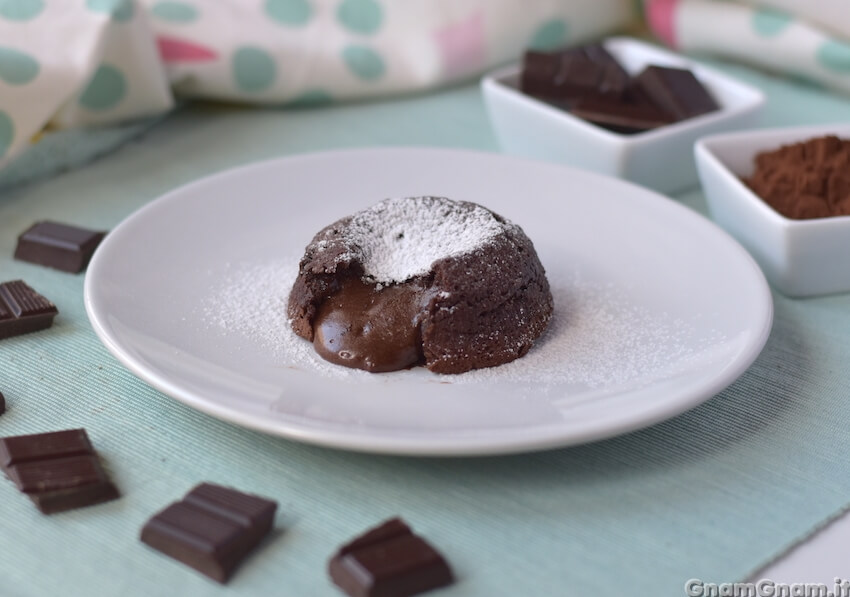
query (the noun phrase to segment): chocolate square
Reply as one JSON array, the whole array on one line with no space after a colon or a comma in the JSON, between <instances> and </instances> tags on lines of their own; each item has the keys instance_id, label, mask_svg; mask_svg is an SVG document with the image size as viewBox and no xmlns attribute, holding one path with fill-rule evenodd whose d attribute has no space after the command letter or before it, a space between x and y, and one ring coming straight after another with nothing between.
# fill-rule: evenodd
<instances>
[{"instance_id":1,"label":"chocolate square","mask_svg":"<svg viewBox=\"0 0 850 597\"><path fill-rule=\"evenodd\" d=\"M657 106L674 117L676 121L690 118L720 109L718 104L705 88L690 70L650 65L636 77L635 83L651 100Z\"/></svg>"},{"instance_id":2,"label":"chocolate square","mask_svg":"<svg viewBox=\"0 0 850 597\"><path fill-rule=\"evenodd\" d=\"M0 283L0 339L11 337L41 330L50 327L58 311L56 306L21 280Z\"/></svg>"},{"instance_id":3,"label":"chocolate square","mask_svg":"<svg viewBox=\"0 0 850 597\"><path fill-rule=\"evenodd\" d=\"M20 491L29 494L66 490L86 485L109 482L95 453L64 458L51 458L35 460L21 463L7 467L7 475L17 486Z\"/></svg>"},{"instance_id":4,"label":"chocolate square","mask_svg":"<svg viewBox=\"0 0 850 597\"><path fill-rule=\"evenodd\" d=\"M179 502L175 502L151 518L142 529L140 540L153 548L191 567L205 575L221 583L227 582L235 570L252 549L256 547L271 530L277 506L275 502L225 487L205 483L193 489Z\"/></svg>"},{"instance_id":5,"label":"chocolate square","mask_svg":"<svg viewBox=\"0 0 850 597\"><path fill-rule=\"evenodd\" d=\"M521 82L521 90L525 93L544 98L562 101L569 101L595 91L604 73L603 68L591 60L581 51L569 50L556 53L547 53L530 51L525 54Z\"/></svg>"},{"instance_id":6,"label":"chocolate square","mask_svg":"<svg viewBox=\"0 0 850 597\"><path fill-rule=\"evenodd\" d=\"M574 104L571 111L576 116L602 127L619 133L630 134L646 131L671 123L674 119L669 115L651 104L645 103L631 103L599 96L583 98Z\"/></svg>"},{"instance_id":7,"label":"chocolate square","mask_svg":"<svg viewBox=\"0 0 850 597\"><path fill-rule=\"evenodd\" d=\"M400 519L394 518L369 531L340 548L329 562L329 573L334 583L351 597L405 597L449 585L454 582L453 574L446 561L430 544L416 534Z\"/></svg>"},{"instance_id":8,"label":"chocolate square","mask_svg":"<svg viewBox=\"0 0 850 597\"><path fill-rule=\"evenodd\" d=\"M15 259L29 262L71 273L79 273L86 268L95 250L104 237L105 233L48 221L43 221L35 224L19 236L17 247L14 255Z\"/></svg>"},{"instance_id":9,"label":"chocolate square","mask_svg":"<svg viewBox=\"0 0 850 597\"><path fill-rule=\"evenodd\" d=\"M0 464L9 479L17 485L18 489L29 496L42 513L49 514L108 501L119 497L119 491L106 475L84 429L71 430L30 435L0 438Z\"/></svg>"},{"instance_id":10,"label":"chocolate square","mask_svg":"<svg viewBox=\"0 0 850 597\"><path fill-rule=\"evenodd\" d=\"M6 468L24 462L89 454L93 454L94 450L84 429L75 429L41 434L29 435L0 438L0 467Z\"/></svg>"},{"instance_id":11,"label":"chocolate square","mask_svg":"<svg viewBox=\"0 0 850 597\"><path fill-rule=\"evenodd\" d=\"M690 70L651 65L633 79L603 44L597 43L554 52L525 52L521 77L521 91L599 126L618 133L631 134L650 130L719 109L718 103Z\"/></svg>"}]
</instances>

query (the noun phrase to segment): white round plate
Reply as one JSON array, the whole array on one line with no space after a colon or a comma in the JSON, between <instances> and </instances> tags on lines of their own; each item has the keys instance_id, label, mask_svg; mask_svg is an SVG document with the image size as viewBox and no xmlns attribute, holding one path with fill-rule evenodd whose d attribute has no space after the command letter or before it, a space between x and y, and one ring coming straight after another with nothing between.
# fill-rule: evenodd
<instances>
[{"instance_id":1,"label":"white round plate","mask_svg":"<svg viewBox=\"0 0 850 597\"><path fill-rule=\"evenodd\" d=\"M95 331L110 351L137 376L160 391L206 413L237 424L300 441L360 451L418 455L464 455L521 452L576 444L613 436L667 419L705 401L738 378L761 352L772 323L772 300L763 275L749 255L732 239L702 216L649 190L583 171L496 155L443 149L385 148L295 156L227 171L180 188L137 211L108 235L87 270L85 305ZM386 374L372 374L332 366L313 356L306 341L292 337L272 347L267 339L291 334L278 307L268 314L267 334L257 333L256 303L284 305L286 296L263 297L269 281L234 289L222 286L237 273L275 264L291 271L314 233L330 222L389 196L438 195L478 202L520 224L534 243L552 284L557 310L550 330L526 356L509 365L458 376L440 376L421 368ZM221 317L242 318L232 300L246 300L246 327L222 325ZM218 315L216 299L223 293L233 296Z\"/></svg>"}]
</instances>

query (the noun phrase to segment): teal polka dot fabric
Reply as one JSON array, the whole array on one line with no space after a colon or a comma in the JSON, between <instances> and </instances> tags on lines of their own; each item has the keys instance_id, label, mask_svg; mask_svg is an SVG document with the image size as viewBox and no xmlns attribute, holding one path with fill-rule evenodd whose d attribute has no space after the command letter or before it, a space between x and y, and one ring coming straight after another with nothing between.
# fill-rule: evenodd
<instances>
[{"instance_id":1,"label":"teal polka dot fabric","mask_svg":"<svg viewBox=\"0 0 850 597\"><path fill-rule=\"evenodd\" d=\"M133 18L134 10L134 4L132 0L86 0L86 5L90 11L101 13L109 14L113 20L119 22L126 22Z\"/></svg>"},{"instance_id":2,"label":"teal polka dot fabric","mask_svg":"<svg viewBox=\"0 0 850 597\"><path fill-rule=\"evenodd\" d=\"M381 78L384 74L386 69L384 61L379 53L375 50L367 46L357 45L351 45L344 48L342 55L343 60L351 73L356 77L364 81L373 81Z\"/></svg>"},{"instance_id":3,"label":"teal polka dot fabric","mask_svg":"<svg viewBox=\"0 0 850 597\"><path fill-rule=\"evenodd\" d=\"M14 135L14 126L12 120L6 112L0 110L0 158L4 157L11 145Z\"/></svg>"},{"instance_id":4,"label":"teal polka dot fabric","mask_svg":"<svg viewBox=\"0 0 850 597\"><path fill-rule=\"evenodd\" d=\"M161 1L151 6L150 11L156 18L174 23L190 23L197 20L200 12L197 7L187 2L171 1Z\"/></svg>"},{"instance_id":5,"label":"teal polka dot fabric","mask_svg":"<svg viewBox=\"0 0 850 597\"><path fill-rule=\"evenodd\" d=\"M753 13L752 22L753 29L759 36L770 37L778 35L790 25L793 20L792 16L786 13L769 9L758 9Z\"/></svg>"},{"instance_id":6,"label":"teal polka dot fabric","mask_svg":"<svg viewBox=\"0 0 850 597\"><path fill-rule=\"evenodd\" d=\"M382 6L375 0L344 0L340 3L337 13L337 17L342 27L354 33L366 35L370 35L375 33L380 29L383 17L382 10Z\"/></svg>"},{"instance_id":7,"label":"teal polka dot fabric","mask_svg":"<svg viewBox=\"0 0 850 597\"><path fill-rule=\"evenodd\" d=\"M696 52L741 62L775 73L784 74L788 80L807 86L831 90L850 96L850 5L844 0L827 0L820 2L775 2L784 9L770 8L774 0L765 0L760 7L741 0L718 2L671 0L646 0L648 22L658 37L682 52Z\"/></svg>"},{"instance_id":8,"label":"teal polka dot fabric","mask_svg":"<svg viewBox=\"0 0 850 597\"><path fill-rule=\"evenodd\" d=\"M310 0L266 0L265 5L265 12L269 18L278 23L283 25L297 27L305 25L308 23L313 15L313 8Z\"/></svg>"},{"instance_id":9,"label":"teal polka dot fabric","mask_svg":"<svg viewBox=\"0 0 850 597\"><path fill-rule=\"evenodd\" d=\"M850 42L846 42L834 40L828 40L819 47L816 54L819 64L825 69L838 73L850 75Z\"/></svg>"},{"instance_id":10,"label":"teal polka dot fabric","mask_svg":"<svg viewBox=\"0 0 850 597\"><path fill-rule=\"evenodd\" d=\"M44 8L44 0L0 0L0 18L12 21L28 21L34 18L40 14Z\"/></svg>"},{"instance_id":11,"label":"teal polka dot fabric","mask_svg":"<svg viewBox=\"0 0 850 597\"><path fill-rule=\"evenodd\" d=\"M310 107L327 105L333 103L333 96L328 92L321 89L311 89L302 93L286 104L291 107Z\"/></svg>"},{"instance_id":12,"label":"teal polka dot fabric","mask_svg":"<svg viewBox=\"0 0 850 597\"><path fill-rule=\"evenodd\" d=\"M127 82L125 77L119 69L109 64L101 64L97 70L94 76L80 97L79 104L88 110L99 111L112 109L118 105L124 98L127 92Z\"/></svg>"},{"instance_id":13,"label":"teal polka dot fabric","mask_svg":"<svg viewBox=\"0 0 850 597\"><path fill-rule=\"evenodd\" d=\"M561 19L554 19L545 22L538 27L533 34L528 45L532 49L541 51L552 50L567 44L567 37L568 27L566 22Z\"/></svg>"},{"instance_id":14,"label":"teal polka dot fabric","mask_svg":"<svg viewBox=\"0 0 850 597\"><path fill-rule=\"evenodd\" d=\"M233 76L237 89L247 93L255 93L267 90L275 81L277 67L275 61L269 53L262 48L250 46L244 46L236 49L232 60Z\"/></svg>"},{"instance_id":15,"label":"teal polka dot fabric","mask_svg":"<svg viewBox=\"0 0 850 597\"><path fill-rule=\"evenodd\" d=\"M39 62L34 58L28 54L11 48L0 46L0 80L10 85L24 85L31 82L38 75L40 68Z\"/></svg>"},{"instance_id":16,"label":"teal polka dot fabric","mask_svg":"<svg viewBox=\"0 0 850 597\"><path fill-rule=\"evenodd\" d=\"M635 15L634 0L528 0L528 4L505 0L465 0L461 3L408 2L397 0L0 0L0 108L3 112L1 170L11 157L40 141L43 130L126 122L170 110L179 97L301 108L424 90L479 75L519 54L529 46L551 49L575 39L591 39L615 30ZM82 44L72 52L69 43Z\"/></svg>"},{"instance_id":17,"label":"teal polka dot fabric","mask_svg":"<svg viewBox=\"0 0 850 597\"><path fill-rule=\"evenodd\" d=\"M472 79L501 64L517 59L526 48L547 51L618 32L633 22L641 3L634 0L467 0L457 3L410 3L399 0L55 0L0 0L0 106L16 131L4 155L23 151L47 124L60 128L125 121L171 109L175 96L298 107L424 90L456 81ZM667 29L660 37L680 50L708 52L809 81L850 96L850 10L827 15L825 6L842 0L803 3L786 13L773 7L793 5L773 0L757 4L743 0L724 1L642 0L650 26ZM66 51L67 39L87 40L86 64L79 63L80 55ZM2 91L15 98L11 106Z\"/></svg>"}]
</instances>

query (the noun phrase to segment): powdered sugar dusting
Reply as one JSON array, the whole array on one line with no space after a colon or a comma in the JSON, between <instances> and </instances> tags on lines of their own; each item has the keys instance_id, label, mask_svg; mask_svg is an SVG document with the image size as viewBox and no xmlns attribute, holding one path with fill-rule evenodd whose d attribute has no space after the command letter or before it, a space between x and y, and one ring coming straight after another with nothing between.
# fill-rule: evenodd
<instances>
[{"instance_id":1,"label":"powdered sugar dusting","mask_svg":"<svg viewBox=\"0 0 850 597\"><path fill-rule=\"evenodd\" d=\"M630 304L627 292L622 288L585 281L575 272L548 272L555 303L555 312L549 328L527 355L508 364L457 375L433 375L435 380L453 383L525 383L543 387L567 384L596 388L609 387L673 374L720 337L696 338L690 324ZM377 375L336 365L319 358L311 344L293 333L286 317L288 294L298 272L296 257L281 262L235 268L222 281L221 287L204 304L204 318L207 324L227 334L238 334L260 344L261 348L282 364L312 371L318 375L353 380ZM405 371L383 375L410 375Z\"/></svg>"},{"instance_id":2,"label":"powdered sugar dusting","mask_svg":"<svg viewBox=\"0 0 850 597\"><path fill-rule=\"evenodd\" d=\"M387 199L353 216L345 233L345 240L357 253L356 257L364 264L365 276L369 281L384 284L402 282L430 271L432 264L437 260L470 252L480 248L512 224L501 222L489 211L477 204L453 201L442 197L410 197L399 199ZM340 256L338 260L349 260L356 256L349 253Z\"/></svg>"}]
</instances>

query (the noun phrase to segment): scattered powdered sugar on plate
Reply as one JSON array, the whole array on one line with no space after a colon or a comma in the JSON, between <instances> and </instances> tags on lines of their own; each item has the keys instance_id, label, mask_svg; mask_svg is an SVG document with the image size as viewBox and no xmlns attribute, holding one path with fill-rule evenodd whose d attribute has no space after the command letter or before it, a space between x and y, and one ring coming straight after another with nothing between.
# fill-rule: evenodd
<instances>
[{"instance_id":1,"label":"scattered powdered sugar on plate","mask_svg":"<svg viewBox=\"0 0 850 597\"><path fill-rule=\"evenodd\" d=\"M628 303L628 292L621 288L584 281L578 273L548 272L555 304L555 312L549 328L526 356L498 367L478 370L458 375L434 375L434 380L455 383L526 383L544 386L571 384L600 388L673 375L701 351L722 338L715 337L695 338L690 324ZM313 371L322 376L353 379L381 375L406 375L410 372L373 374L332 364L320 358L315 352L311 343L295 335L288 322L286 311L289 292L298 272L298 260L294 258L277 262L231 268L202 306L205 324L228 334L237 334L256 343L277 362Z\"/></svg>"},{"instance_id":2,"label":"scattered powdered sugar on plate","mask_svg":"<svg viewBox=\"0 0 850 597\"><path fill-rule=\"evenodd\" d=\"M631 305L622 289L582 281L576 273L568 276L548 276L554 300L554 312L548 328L524 357L492 369L475 370L455 377L461 382L481 382L493 379L502 382L536 383L545 386L566 384L600 388L635 382L643 378L655 380L673 374L700 350L694 343L692 327L682 321L651 313L647 309Z\"/></svg>"},{"instance_id":3,"label":"scattered powdered sugar on plate","mask_svg":"<svg viewBox=\"0 0 850 597\"><path fill-rule=\"evenodd\" d=\"M435 260L467 253L479 248L513 224L497 220L493 213L477 204L450 200L442 197L423 196L387 199L353 215L344 234L346 243L359 253L357 260L363 264L366 276L370 281L385 284L405 281L428 272ZM354 259L353 255L342 254L339 259Z\"/></svg>"},{"instance_id":4,"label":"scattered powdered sugar on plate","mask_svg":"<svg viewBox=\"0 0 850 597\"><path fill-rule=\"evenodd\" d=\"M206 323L229 334L237 334L255 341L276 360L284 364L299 365L314 370L320 374L335 377L345 377L358 374L373 375L368 372L341 367L324 360L316 354L311 343L292 332L287 313L288 296L298 273L299 258L291 258L280 262L230 267L222 278L221 283L203 303L203 316Z\"/></svg>"}]
</instances>

